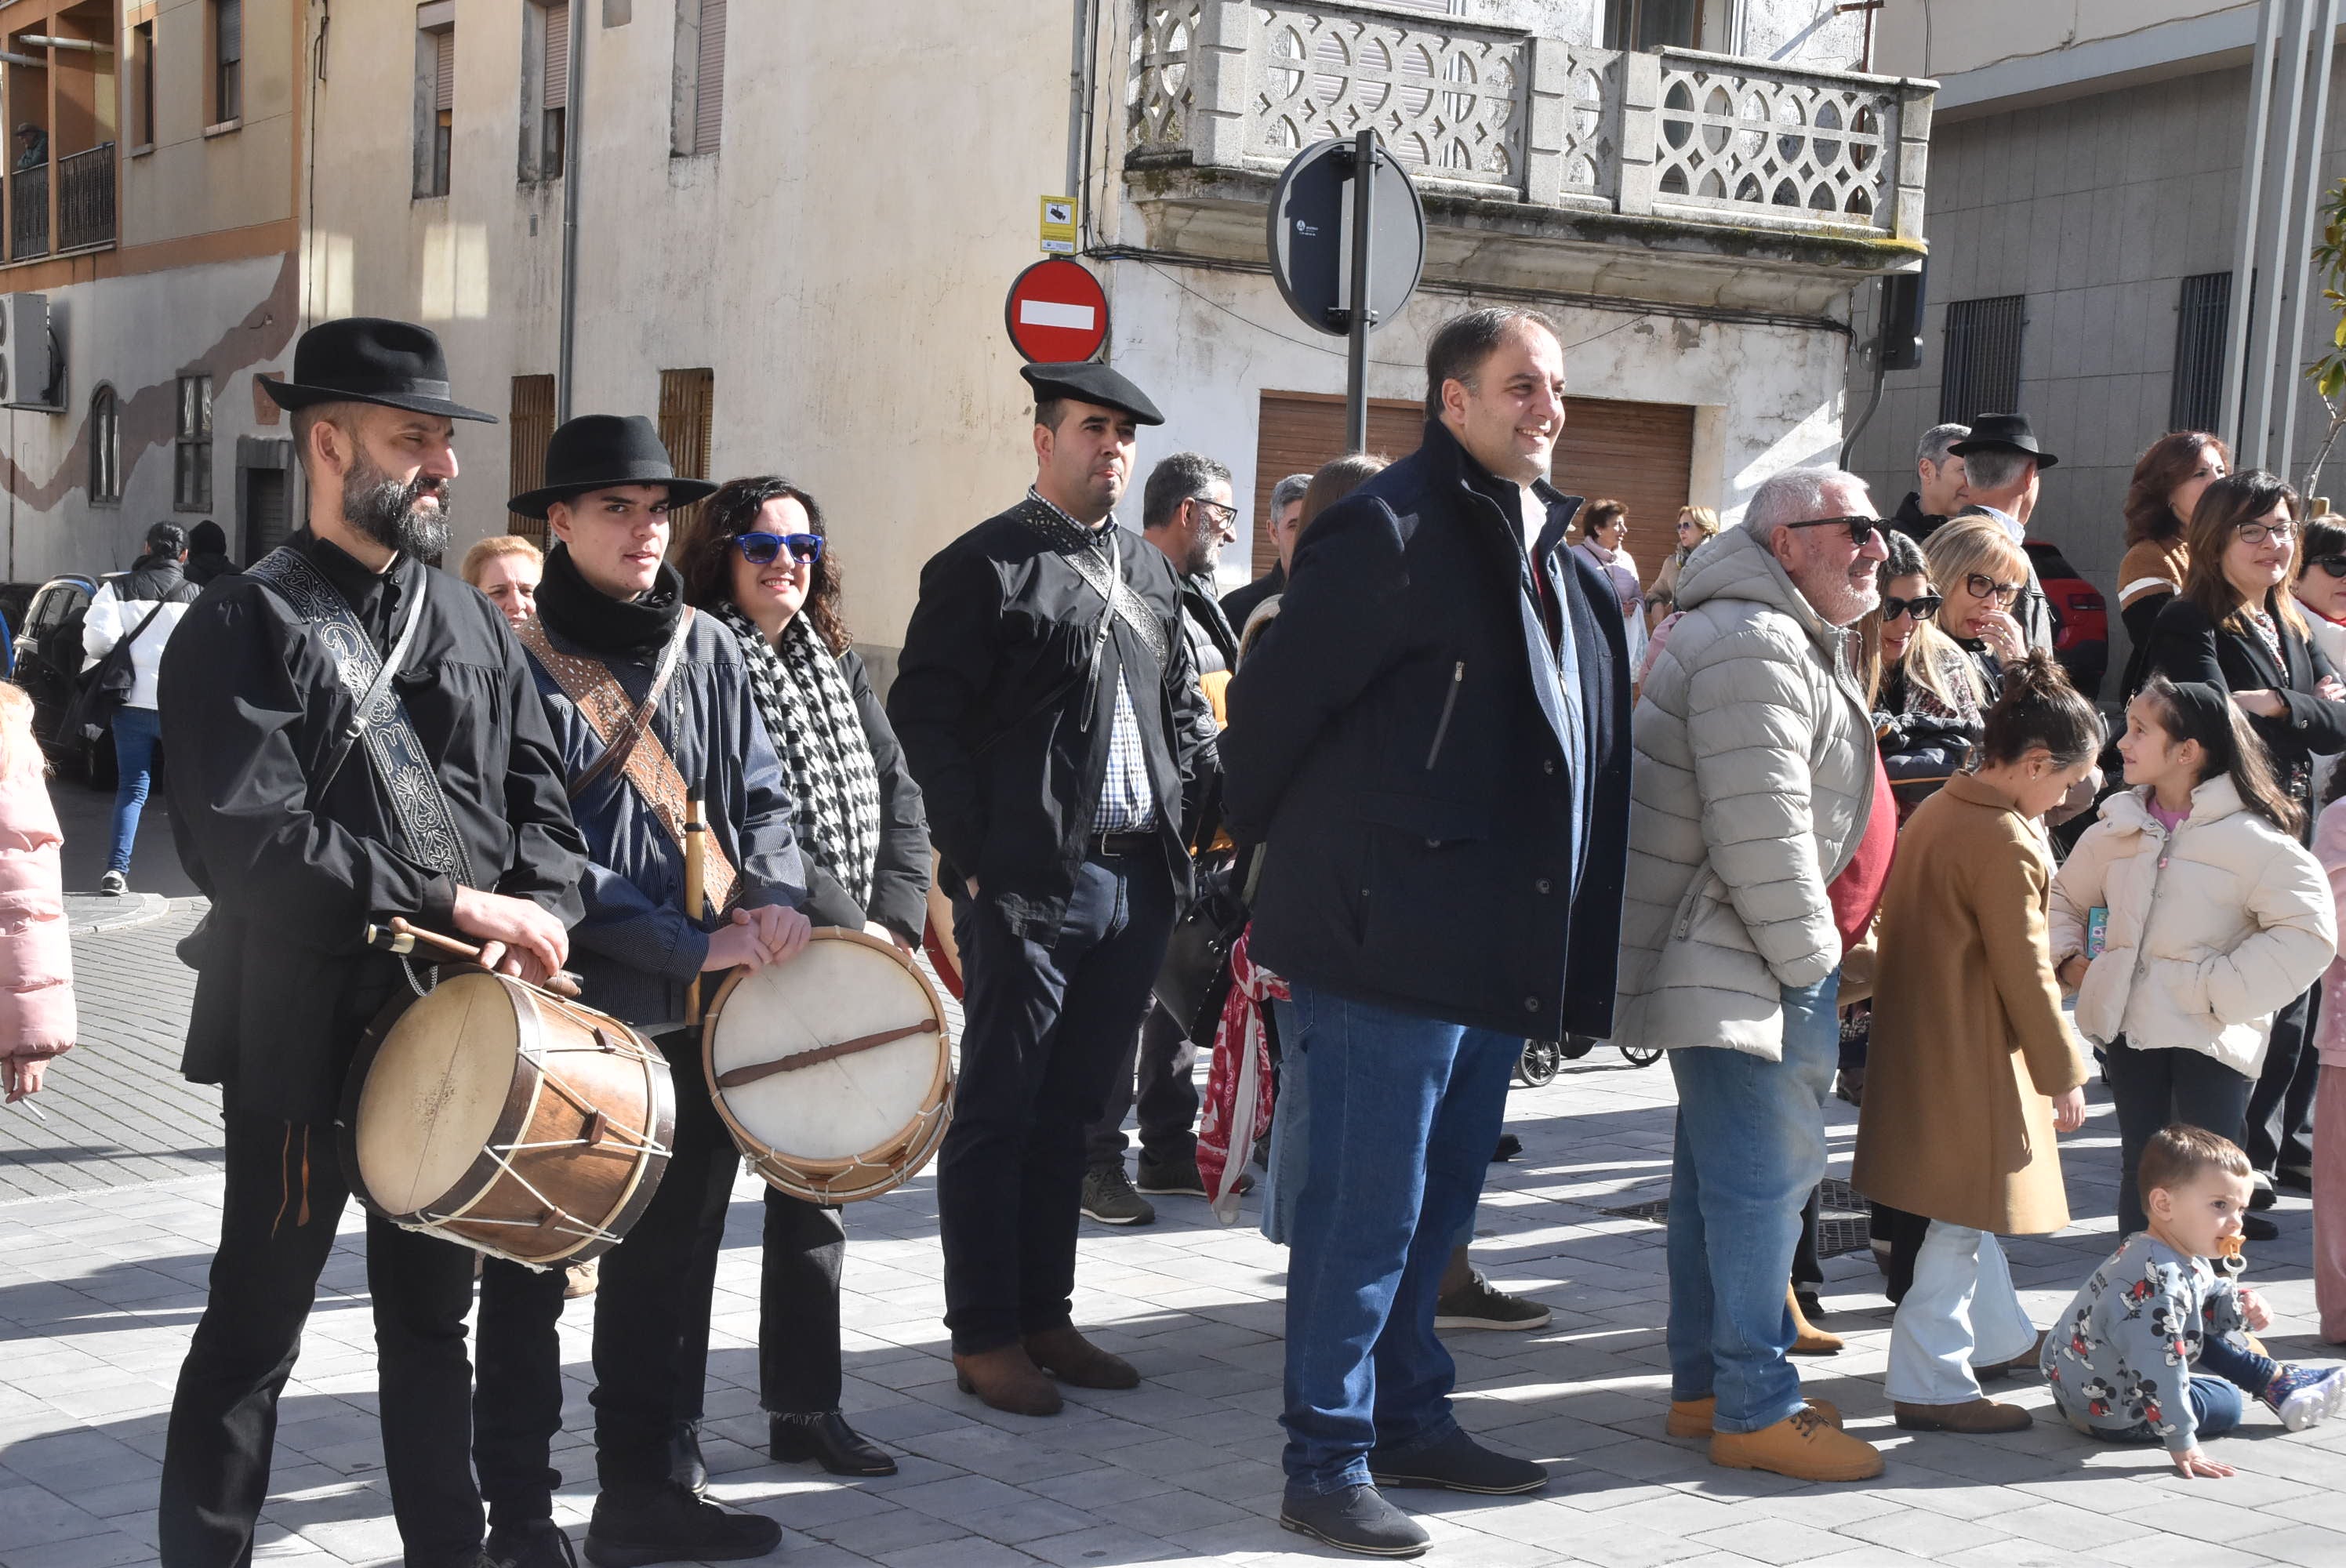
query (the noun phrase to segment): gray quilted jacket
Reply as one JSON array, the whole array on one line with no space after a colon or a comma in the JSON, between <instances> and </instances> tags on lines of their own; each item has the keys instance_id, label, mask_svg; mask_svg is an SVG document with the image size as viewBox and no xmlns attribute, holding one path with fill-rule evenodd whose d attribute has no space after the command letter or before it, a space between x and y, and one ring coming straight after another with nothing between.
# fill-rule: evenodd
<instances>
[{"instance_id":1,"label":"gray quilted jacket","mask_svg":"<svg viewBox=\"0 0 2346 1568\"><path fill-rule=\"evenodd\" d=\"M1781 989L1812 986L1835 971L1842 956L1826 888L1853 855L1872 803L1876 754L1869 713L1847 659L1848 634L1827 626L1760 543L1738 527L1703 545L1684 565L1678 588L1680 616L1647 676L1633 720L1634 769L1616 1042L1624 1045L1729 1047L1779 1060L1782 1050Z\"/></svg>"}]
</instances>

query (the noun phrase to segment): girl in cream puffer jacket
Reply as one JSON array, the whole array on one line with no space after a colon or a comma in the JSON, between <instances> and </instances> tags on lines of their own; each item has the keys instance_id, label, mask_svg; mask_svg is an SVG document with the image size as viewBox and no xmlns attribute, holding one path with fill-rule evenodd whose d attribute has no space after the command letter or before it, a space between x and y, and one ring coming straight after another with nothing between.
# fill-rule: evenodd
<instances>
[{"instance_id":1,"label":"girl in cream puffer jacket","mask_svg":"<svg viewBox=\"0 0 2346 1568\"><path fill-rule=\"evenodd\" d=\"M2140 1149L2163 1125L2180 1120L2234 1139L2265 1053L2273 1013L2317 980L2336 949L2336 917L2321 869L2298 840L2298 809L2277 785L2262 747L2230 698L2209 685L2154 678L2129 705L2120 748L2130 789L2111 797L2055 878L2052 889L2051 946L2064 987L2077 992L2076 1026L2105 1047L2122 1140L2121 1232L2145 1224L2135 1180ZM2096 909L2104 911L2097 954L2092 951Z\"/></svg>"}]
</instances>

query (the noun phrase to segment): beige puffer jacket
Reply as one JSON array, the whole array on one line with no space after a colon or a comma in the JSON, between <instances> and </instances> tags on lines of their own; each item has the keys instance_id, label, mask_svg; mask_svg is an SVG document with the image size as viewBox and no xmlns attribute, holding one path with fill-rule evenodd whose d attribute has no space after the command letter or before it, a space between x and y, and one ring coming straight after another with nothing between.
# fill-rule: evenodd
<instances>
[{"instance_id":1,"label":"beige puffer jacket","mask_svg":"<svg viewBox=\"0 0 2346 1568\"><path fill-rule=\"evenodd\" d=\"M1635 752L1616 1044L1665 1047L1723 1046L1781 1059L1781 990L1815 985L1835 971L1842 953L1826 890L1854 853L1872 803L1876 748L1866 705L1848 665L1848 636L1818 617L1767 549L1739 527L1700 545L1681 571L1678 591L1681 615L1646 679L1631 727Z\"/></svg>"},{"instance_id":2,"label":"beige puffer jacket","mask_svg":"<svg viewBox=\"0 0 2346 1568\"><path fill-rule=\"evenodd\" d=\"M2090 910L2108 909L2104 951L2090 964L2075 1007L2076 1025L2088 1037L2105 1044L2121 1033L2135 1048L2184 1048L2204 1054L2253 1078L2260 1072L2274 1013L2320 978L2336 948L2336 917L2327 879L2312 855L2244 803L2229 778L2218 775L2195 789L2190 813L2169 835L2147 809L2140 788L2110 797L2053 881L2050 942L2056 966L2085 951Z\"/></svg>"}]
</instances>

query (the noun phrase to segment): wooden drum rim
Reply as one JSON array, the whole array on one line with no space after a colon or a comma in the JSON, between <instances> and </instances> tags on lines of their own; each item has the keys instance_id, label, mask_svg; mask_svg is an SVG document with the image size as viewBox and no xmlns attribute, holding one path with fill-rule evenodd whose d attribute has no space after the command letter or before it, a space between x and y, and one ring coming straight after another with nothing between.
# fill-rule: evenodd
<instances>
[{"instance_id":1,"label":"wooden drum rim","mask_svg":"<svg viewBox=\"0 0 2346 1568\"><path fill-rule=\"evenodd\" d=\"M736 969L728 976L705 1013L701 1028L701 1069L710 1099L740 1153L770 1185L780 1186L767 1172L768 1163L782 1161L781 1155L739 1122L718 1085L713 1054L715 1035L723 1009L739 986L757 972ZM841 940L881 952L902 968L918 983L936 1020L939 1051L924 1106L943 1106L949 1120L953 1038L944 1003L928 977L892 942L876 938L864 932L837 927L818 927L809 940ZM808 1174L810 1186L825 1176L837 1176L862 1166L890 1164L892 1152L912 1152L921 1142L932 1113L927 1108L915 1113L884 1140L859 1155L839 1159L788 1158L786 1167ZM906 1168L886 1184L838 1199L842 1202L883 1195L916 1174L916 1168Z\"/></svg>"}]
</instances>

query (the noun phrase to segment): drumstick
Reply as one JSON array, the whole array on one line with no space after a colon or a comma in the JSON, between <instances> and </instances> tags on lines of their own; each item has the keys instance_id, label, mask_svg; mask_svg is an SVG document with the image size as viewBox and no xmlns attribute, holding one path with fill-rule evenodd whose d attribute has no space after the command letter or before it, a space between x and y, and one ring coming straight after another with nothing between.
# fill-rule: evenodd
<instances>
[{"instance_id":1,"label":"drumstick","mask_svg":"<svg viewBox=\"0 0 2346 1568\"><path fill-rule=\"evenodd\" d=\"M451 956L478 962L482 948L412 924L404 917L394 917L387 926L367 925L364 940L367 945L395 953L410 952L419 944L436 948ZM546 981L545 989L558 996L576 1001L584 994L578 976L567 972L558 972Z\"/></svg>"},{"instance_id":2,"label":"drumstick","mask_svg":"<svg viewBox=\"0 0 2346 1568\"><path fill-rule=\"evenodd\" d=\"M703 915L705 901L705 841L707 830L700 795L697 792L688 794L685 824L685 905L688 919L697 922ZM697 974L688 988L686 1023L697 1027L701 1020L700 981Z\"/></svg>"}]
</instances>

